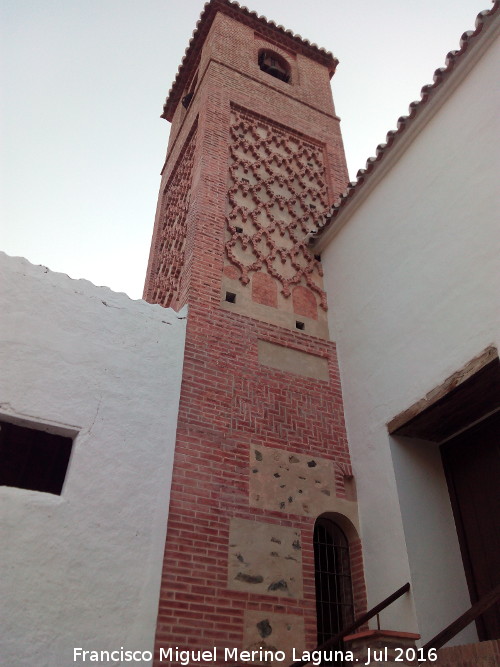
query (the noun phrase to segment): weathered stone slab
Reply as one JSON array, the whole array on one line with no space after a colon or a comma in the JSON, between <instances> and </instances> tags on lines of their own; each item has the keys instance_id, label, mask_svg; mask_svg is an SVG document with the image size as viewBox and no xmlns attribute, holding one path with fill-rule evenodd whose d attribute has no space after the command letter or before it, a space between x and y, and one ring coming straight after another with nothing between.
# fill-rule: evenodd
<instances>
[{"instance_id":1,"label":"weathered stone slab","mask_svg":"<svg viewBox=\"0 0 500 667\"><path fill-rule=\"evenodd\" d=\"M259 362L264 365L275 369L284 371L307 377L325 381L329 380L328 362L326 358L315 355L299 350L261 340L258 340L258 354Z\"/></svg>"},{"instance_id":2,"label":"weathered stone slab","mask_svg":"<svg viewBox=\"0 0 500 667\"><path fill-rule=\"evenodd\" d=\"M300 530L269 523L257 522L243 519L233 518L230 525L228 576L228 588L235 590L300 599L303 595L302 573L301 538Z\"/></svg>"},{"instance_id":3,"label":"weathered stone slab","mask_svg":"<svg viewBox=\"0 0 500 667\"><path fill-rule=\"evenodd\" d=\"M250 448L250 506L308 516L318 516L323 512L332 510L335 497L334 463L330 460L268 447L256 446Z\"/></svg>"}]
</instances>

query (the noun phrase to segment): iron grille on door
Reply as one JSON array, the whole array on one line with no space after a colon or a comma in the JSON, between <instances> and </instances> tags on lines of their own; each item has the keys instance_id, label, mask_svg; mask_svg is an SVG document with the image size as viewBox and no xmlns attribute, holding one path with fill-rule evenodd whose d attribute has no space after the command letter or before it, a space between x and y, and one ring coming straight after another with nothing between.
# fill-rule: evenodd
<instances>
[{"instance_id":1,"label":"iron grille on door","mask_svg":"<svg viewBox=\"0 0 500 667\"><path fill-rule=\"evenodd\" d=\"M320 517L316 522L314 532L315 577L316 591L317 625L318 647L353 622L353 602L349 548L348 540L340 527L330 520Z\"/></svg>"}]
</instances>

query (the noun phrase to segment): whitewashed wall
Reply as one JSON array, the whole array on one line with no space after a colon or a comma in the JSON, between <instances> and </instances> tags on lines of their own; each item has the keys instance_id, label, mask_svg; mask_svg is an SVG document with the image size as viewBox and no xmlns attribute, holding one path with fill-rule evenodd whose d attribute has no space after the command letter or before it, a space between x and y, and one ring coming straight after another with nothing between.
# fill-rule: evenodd
<instances>
[{"instance_id":1,"label":"whitewashed wall","mask_svg":"<svg viewBox=\"0 0 500 667\"><path fill-rule=\"evenodd\" d=\"M0 664L12 667L65 667L73 662L73 648L153 650L164 542L165 538L184 347L185 315L145 303L94 285L0 254L0 419L48 425L57 432L78 432L61 496L0 486L0 510L3 527L0 548L2 570L0 598L4 616L0 644Z\"/></svg>"},{"instance_id":2,"label":"whitewashed wall","mask_svg":"<svg viewBox=\"0 0 500 667\"><path fill-rule=\"evenodd\" d=\"M371 607L409 579L414 595L391 606L381 616L382 626L392 630L417 631L427 641L470 605L446 486L438 453L431 445L414 442L411 446L388 436L386 424L492 344L500 348L500 237L498 191L500 126L498 76L499 48L498 37L482 56L467 54L468 76L456 72L425 111L431 118L397 161L387 155L385 175L366 198L361 190L346 208L338 220L339 230L322 251L330 310L330 326L337 339L348 432L357 484L369 603ZM475 627L469 626L453 643L475 640Z\"/></svg>"}]
</instances>

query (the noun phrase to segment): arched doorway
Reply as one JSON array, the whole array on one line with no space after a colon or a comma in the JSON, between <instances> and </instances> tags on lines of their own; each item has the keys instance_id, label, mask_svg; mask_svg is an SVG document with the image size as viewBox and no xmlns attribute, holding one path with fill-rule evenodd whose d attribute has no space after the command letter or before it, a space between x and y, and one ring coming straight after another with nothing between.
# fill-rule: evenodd
<instances>
[{"instance_id":1,"label":"arched doorway","mask_svg":"<svg viewBox=\"0 0 500 667\"><path fill-rule=\"evenodd\" d=\"M314 529L314 545L317 627L317 640L318 647L352 623L354 617L349 545L346 535L336 523L324 517L319 517L316 522Z\"/></svg>"}]
</instances>

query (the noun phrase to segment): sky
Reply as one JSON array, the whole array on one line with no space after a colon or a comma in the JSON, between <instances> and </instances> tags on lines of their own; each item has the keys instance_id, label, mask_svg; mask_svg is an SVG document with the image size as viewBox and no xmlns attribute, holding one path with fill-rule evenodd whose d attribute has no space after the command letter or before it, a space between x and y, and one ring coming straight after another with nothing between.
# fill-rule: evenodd
<instances>
[{"instance_id":1,"label":"sky","mask_svg":"<svg viewBox=\"0 0 500 667\"><path fill-rule=\"evenodd\" d=\"M0 249L10 255L26 257L30 262L128 294L132 299L141 299L162 168L170 125L159 115L204 4L203 0L0 0L0 169ZM249 0L247 7L334 53L340 62L332 81L334 101L341 125L351 180L391 130L396 128L397 118L408 113L409 102L420 98L420 88L431 81L435 69L444 65L447 52L458 48L462 32L473 29L477 13L492 6L488 0L262 0Z\"/></svg>"}]
</instances>

